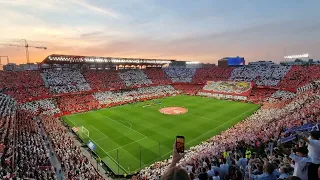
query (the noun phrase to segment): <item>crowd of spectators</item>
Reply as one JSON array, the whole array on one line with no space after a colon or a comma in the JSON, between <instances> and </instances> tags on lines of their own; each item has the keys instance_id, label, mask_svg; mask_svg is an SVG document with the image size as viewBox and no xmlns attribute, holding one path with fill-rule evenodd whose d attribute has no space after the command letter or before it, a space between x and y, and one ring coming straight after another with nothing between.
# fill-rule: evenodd
<instances>
[{"instance_id":1,"label":"crowd of spectators","mask_svg":"<svg viewBox=\"0 0 320 180\"><path fill-rule=\"evenodd\" d=\"M278 90L272 89L259 88L255 88L253 89L252 90L250 96L248 98L249 101L254 102L263 102L268 100L272 94L276 92Z\"/></svg>"},{"instance_id":2,"label":"crowd of spectators","mask_svg":"<svg viewBox=\"0 0 320 180\"><path fill-rule=\"evenodd\" d=\"M153 68L149 69L145 69L143 70L144 72L147 76L152 82L153 84L162 85L166 85L171 83L171 81L166 75L162 69L156 68Z\"/></svg>"},{"instance_id":3,"label":"crowd of spectators","mask_svg":"<svg viewBox=\"0 0 320 180\"><path fill-rule=\"evenodd\" d=\"M13 113L14 113L15 109L16 101L9 96L5 94L1 94L0 92L0 117L4 117L9 116Z\"/></svg>"},{"instance_id":4,"label":"crowd of spectators","mask_svg":"<svg viewBox=\"0 0 320 180\"><path fill-rule=\"evenodd\" d=\"M81 73L80 70L72 69L65 69L61 70L53 69L47 69L43 70L42 74L49 86L50 91L54 94L75 92L92 90L91 89L89 85L84 77Z\"/></svg>"},{"instance_id":5,"label":"crowd of spectators","mask_svg":"<svg viewBox=\"0 0 320 180\"><path fill-rule=\"evenodd\" d=\"M156 86L144 87L131 90L127 91L128 90L116 91L112 91L98 92L93 95L97 101L101 104L108 105L108 104L119 103L130 102L138 100L147 99L155 97L161 97L178 93L173 87L169 85L164 85L166 86Z\"/></svg>"},{"instance_id":6,"label":"crowd of spectators","mask_svg":"<svg viewBox=\"0 0 320 180\"><path fill-rule=\"evenodd\" d=\"M50 116L41 115L41 121L45 130L47 133L50 141L53 146L55 153L58 157L61 164L62 171L64 172L64 179L69 179L76 180L87 179L98 180L103 179L99 173L95 169L87 157L83 155L81 151L81 147L75 144L74 139L69 134L68 129L63 126L59 120L54 118Z\"/></svg>"},{"instance_id":7,"label":"crowd of spectators","mask_svg":"<svg viewBox=\"0 0 320 180\"><path fill-rule=\"evenodd\" d=\"M15 115L11 114L4 117L0 117L0 156L1 160L0 171L0 177L10 176L13 171L12 162L11 164L14 153L14 127Z\"/></svg>"},{"instance_id":8,"label":"crowd of spectators","mask_svg":"<svg viewBox=\"0 0 320 180\"><path fill-rule=\"evenodd\" d=\"M52 180L56 179L56 175L52 166L49 159L50 154L49 150L45 146L43 138L40 134L38 125L34 119L34 117L32 114L24 112L19 112L18 115L15 128L16 134L16 142L15 165L15 170L13 176L18 178L25 179L34 179L41 180L43 179Z\"/></svg>"},{"instance_id":9,"label":"crowd of spectators","mask_svg":"<svg viewBox=\"0 0 320 180\"><path fill-rule=\"evenodd\" d=\"M234 68L232 67L221 68L219 67L211 67L209 68L199 68L197 69L193 78L193 83L205 83L208 81L223 81L228 80Z\"/></svg>"},{"instance_id":10,"label":"crowd of spectators","mask_svg":"<svg viewBox=\"0 0 320 180\"><path fill-rule=\"evenodd\" d=\"M314 88L314 85L317 83L313 82L310 82L312 83L305 84L305 85L298 88L297 89L297 93L299 93L303 92L308 91Z\"/></svg>"},{"instance_id":11,"label":"crowd of spectators","mask_svg":"<svg viewBox=\"0 0 320 180\"><path fill-rule=\"evenodd\" d=\"M49 160L49 152L45 145L44 138L39 131L39 123L33 116L41 114L42 123L47 133L61 162L66 178L73 179L102 179L69 135L67 130L58 120L50 117L61 112L68 112L72 113L97 109L105 105L130 102L167 96L183 92L194 94L201 89L202 85L165 85L172 82L180 84L187 83L203 83L207 81L227 80L244 81L254 81L257 85L266 86L274 86L282 88L299 89L297 94L282 90L265 89L253 88L249 100L255 102L269 101L266 105L244 121L199 145L191 148L178 164L186 169L191 177L202 179L205 174L209 177L234 179L238 177L255 179L254 174L266 174L278 176L282 173L287 175L296 174L293 170L298 162L297 157L293 155L286 157L288 149L282 147L277 140L284 136L283 129L289 129L303 124L314 123L319 120L320 104L319 88L320 66L296 66L266 65L262 66L250 65L234 68L220 68L216 67L195 69L189 68L174 68L114 71L88 71L83 74L78 70L44 70L41 75L39 71L5 72L0 72L0 106L0 150L1 158L0 177L7 178L11 176L23 179L56 179L55 174ZM139 176L150 179L155 179L162 175L172 161L170 159L156 163L140 172ZM16 115L16 100L21 101L30 98L50 95L50 91L55 94L92 90L111 90L89 94L70 95L28 102L17 106L20 110ZM140 87L135 89L111 91L126 86L144 86L145 84L150 87ZM267 145L271 143L273 143L275 155L267 155L270 150ZM255 151L257 155L246 156L245 150ZM156 83L161 86L149 86ZM304 146L303 142L295 146ZM297 152L307 153L301 149ZM295 159L295 165L290 161ZM206 93L202 95L212 96ZM260 147L266 151L260 151ZM49 90L45 85L49 85ZM265 170L261 169L265 166Z\"/></svg>"},{"instance_id":12,"label":"crowd of spectators","mask_svg":"<svg viewBox=\"0 0 320 180\"><path fill-rule=\"evenodd\" d=\"M45 99L34 101L24 103L20 105L20 109L31 113L35 115L41 114L45 114L53 116L54 115L60 113L60 111L58 107L57 106L56 100L53 98L51 99Z\"/></svg>"},{"instance_id":13,"label":"crowd of spectators","mask_svg":"<svg viewBox=\"0 0 320 180\"><path fill-rule=\"evenodd\" d=\"M90 84L90 87L95 90L115 89L119 89L124 87L125 86L123 81L119 76L117 71L108 71L102 70L104 71L91 70L90 71L86 71L84 74L85 77Z\"/></svg>"},{"instance_id":14,"label":"crowd of spectators","mask_svg":"<svg viewBox=\"0 0 320 180\"><path fill-rule=\"evenodd\" d=\"M173 85L173 86L176 90L181 92L182 93L188 94L190 95L194 95L200 90L203 88L203 85L191 84L176 84L178 85Z\"/></svg>"},{"instance_id":15,"label":"crowd of spectators","mask_svg":"<svg viewBox=\"0 0 320 180\"><path fill-rule=\"evenodd\" d=\"M4 71L0 71L0 91L12 97L16 100L19 101L24 100L28 98L30 98L48 95L49 94L49 90L45 87L39 71L22 71L14 72Z\"/></svg>"},{"instance_id":16,"label":"crowd of spectators","mask_svg":"<svg viewBox=\"0 0 320 180\"><path fill-rule=\"evenodd\" d=\"M44 86L41 86L37 87L23 88L11 90L6 91L5 93L12 97L18 101L22 101L26 100L30 98L38 98L45 97L50 95L49 89Z\"/></svg>"},{"instance_id":17,"label":"crowd of spectators","mask_svg":"<svg viewBox=\"0 0 320 180\"><path fill-rule=\"evenodd\" d=\"M293 99L290 103L285 104L281 107L258 110L251 116L218 135L213 137L197 146L190 148L178 164L189 173L190 179L206 179L219 176L220 179L259 179L268 178L275 180L281 177L284 178L292 175L297 176L304 180L306 179L298 173L299 157L294 153L288 157L286 152L279 140L285 134L284 129L290 129L303 124L314 123L320 118L320 98L315 94L319 94L319 90L315 90L300 94ZM151 166L139 172L139 176L143 178L156 179L163 175L168 169L168 166L173 162L172 170L166 173L179 173L178 167L174 167L176 162L175 158L155 163ZM309 142L309 150L313 151L310 155L315 160L320 159L320 154L312 154L320 150L313 150ZM309 179L318 179L318 176L309 176ZM297 154L300 155L301 150L297 149ZM303 143L299 143L299 146L305 147ZM267 149L270 143L273 148ZM272 149L273 154L269 153ZM304 151L304 157L307 152ZM167 174L163 177L169 177Z\"/></svg>"},{"instance_id":18,"label":"crowd of spectators","mask_svg":"<svg viewBox=\"0 0 320 180\"><path fill-rule=\"evenodd\" d=\"M149 85L153 83L152 82L143 71L139 69L134 69L136 70L124 70L119 74L120 78L124 81L126 86L130 87L135 86Z\"/></svg>"},{"instance_id":19,"label":"crowd of spectators","mask_svg":"<svg viewBox=\"0 0 320 180\"><path fill-rule=\"evenodd\" d=\"M7 71L0 71L0 90L7 89L18 89L34 87L39 87L44 85L44 84L39 71L19 71L15 72Z\"/></svg>"},{"instance_id":20,"label":"crowd of spectators","mask_svg":"<svg viewBox=\"0 0 320 180\"><path fill-rule=\"evenodd\" d=\"M270 96L269 101L280 100L286 100L294 98L296 95L297 94L289 91L279 90L278 90Z\"/></svg>"},{"instance_id":21,"label":"crowd of spectators","mask_svg":"<svg viewBox=\"0 0 320 180\"><path fill-rule=\"evenodd\" d=\"M196 70L195 68L165 68L163 69L166 74L171 80L171 81L175 83L177 82L188 83L192 82L192 80L195 74Z\"/></svg>"},{"instance_id":22,"label":"crowd of spectators","mask_svg":"<svg viewBox=\"0 0 320 180\"><path fill-rule=\"evenodd\" d=\"M311 82L314 80L319 80L320 78L320 66L318 65L313 65L311 66L292 66L290 71L284 76L278 86L278 87L283 88L293 88L295 89Z\"/></svg>"},{"instance_id":23,"label":"crowd of spectators","mask_svg":"<svg viewBox=\"0 0 320 180\"><path fill-rule=\"evenodd\" d=\"M72 113L87 111L100 108L99 107L99 105L98 101L96 101L92 94L82 94L78 95L74 95L62 96L58 98L57 99L57 103L59 108L61 112L65 112Z\"/></svg>"},{"instance_id":24,"label":"crowd of spectators","mask_svg":"<svg viewBox=\"0 0 320 180\"><path fill-rule=\"evenodd\" d=\"M290 66L284 66L272 64L273 65L251 65L238 67L233 70L229 79L232 80L239 81L256 82L254 83L260 86L276 86L286 74L290 69Z\"/></svg>"}]
</instances>

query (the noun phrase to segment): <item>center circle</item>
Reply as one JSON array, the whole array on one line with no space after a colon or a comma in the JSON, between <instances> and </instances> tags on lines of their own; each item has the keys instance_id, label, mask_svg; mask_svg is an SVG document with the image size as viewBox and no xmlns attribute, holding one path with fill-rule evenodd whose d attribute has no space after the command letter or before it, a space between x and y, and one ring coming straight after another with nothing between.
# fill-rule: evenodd
<instances>
[{"instance_id":1,"label":"center circle","mask_svg":"<svg viewBox=\"0 0 320 180\"><path fill-rule=\"evenodd\" d=\"M164 107L166 108L161 108L159 111L164 114L173 115L186 114L184 113L188 112L188 109L181 107Z\"/></svg>"}]
</instances>

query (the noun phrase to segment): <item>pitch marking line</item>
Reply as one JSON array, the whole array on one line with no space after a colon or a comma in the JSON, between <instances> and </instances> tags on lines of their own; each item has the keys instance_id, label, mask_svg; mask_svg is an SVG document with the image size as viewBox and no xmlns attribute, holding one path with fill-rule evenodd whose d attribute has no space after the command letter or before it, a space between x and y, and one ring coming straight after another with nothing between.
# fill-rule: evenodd
<instances>
[{"instance_id":1,"label":"pitch marking line","mask_svg":"<svg viewBox=\"0 0 320 180\"><path fill-rule=\"evenodd\" d=\"M138 140L132 142L119 147L111 150L106 153L109 153L116 150L124 147L134 143L138 142L142 140L147 139L147 137L143 137L145 138L142 138Z\"/></svg>"},{"instance_id":2,"label":"pitch marking line","mask_svg":"<svg viewBox=\"0 0 320 180\"><path fill-rule=\"evenodd\" d=\"M99 129L96 128L92 125L88 125L92 127L101 133L108 138L109 138L108 135L107 135L99 130Z\"/></svg>"},{"instance_id":3,"label":"pitch marking line","mask_svg":"<svg viewBox=\"0 0 320 180\"><path fill-rule=\"evenodd\" d=\"M128 173L125 168L114 159L97 143L95 142L97 141L94 141L89 135L89 139L93 142L95 143L95 145L97 145L105 154L106 152L106 156L105 157L108 157L113 161L120 167L121 167L124 172ZM70 122L76 126L76 125L71 119ZM104 157L102 158L103 160L104 158Z\"/></svg>"},{"instance_id":4,"label":"pitch marking line","mask_svg":"<svg viewBox=\"0 0 320 180\"><path fill-rule=\"evenodd\" d=\"M110 138L108 137L104 137L96 140L97 142L101 140L108 139Z\"/></svg>"},{"instance_id":5,"label":"pitch marking line","mask_svg":"<svg viewBox=\"0 0 320 180\"><path fill-rule=\"evenodd\" d=\"M219 121L212 119L201 116L200 116L193 114L188 114L188 115L197 117L203 119L209 120L214 122L218 122L221 123L221 121Z\"/></svg>"},{"instance_id":6,"label":"pitch marking line","mask_svg":"<svg viewBox=\"0 0 320 180\"><path fill-rule=\"evenodd\" d=\"M123 126L124 127L125 127L143 136L143 137L147 137L147 136L131 128L130 128L127 126L111 118L107 116L103 116L101 117L105 117ZM103 122L105 125L105 122L104 121L100 121ZM95 118L95 119L99 119L100 120L99 118Z\"/></svg>"},{"instance_id":7,"label":"pitch marking line","mask_svg":"<svg viewBox=\"0 0 320 180\"><path fill-rule=\"evenodd\" d=\"M132 129L132 124L129 122L124 120L120 120L118 121L130 124L130 127L128 128Z\"/></svg>"}]
</instances>

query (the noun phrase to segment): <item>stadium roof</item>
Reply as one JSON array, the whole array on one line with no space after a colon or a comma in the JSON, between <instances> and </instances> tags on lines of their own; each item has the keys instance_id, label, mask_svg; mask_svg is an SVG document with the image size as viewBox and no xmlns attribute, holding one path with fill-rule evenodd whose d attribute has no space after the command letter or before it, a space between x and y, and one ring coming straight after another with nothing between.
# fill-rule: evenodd
<instances>
[{"instance_id":1,"label":"stadium roof","mask_svg":"<svg viewBox=\"0 0 320 180\"><path fill-rule=\"evenodd\" d=\"M133 58L129 58L109 57L105 57L87 56L67 55L52 54L45 58L42 62L42 63L49 64L107 64L128 65L126 64L135 65L139 65L137 64L144 65L164 65L175 61L177 60L156 59L151 59Z\"/></svg>"}]
</instances>

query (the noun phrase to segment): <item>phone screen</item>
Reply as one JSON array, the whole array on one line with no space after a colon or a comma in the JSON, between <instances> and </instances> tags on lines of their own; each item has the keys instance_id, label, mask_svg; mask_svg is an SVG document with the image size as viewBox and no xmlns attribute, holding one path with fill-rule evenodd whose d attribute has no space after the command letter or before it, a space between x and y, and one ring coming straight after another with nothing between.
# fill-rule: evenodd
<instances>
[{"instance_id":1,"label":"phone screen","mask_svg":"<svg viewBox=\"0 0 320 180\"><path fill-rule=\"evenodd\" d=\"M176 148L178 153L184 153L184 144L185 140L184 136L177 136L176 139Z\"/></svg>"}]
</instances>

